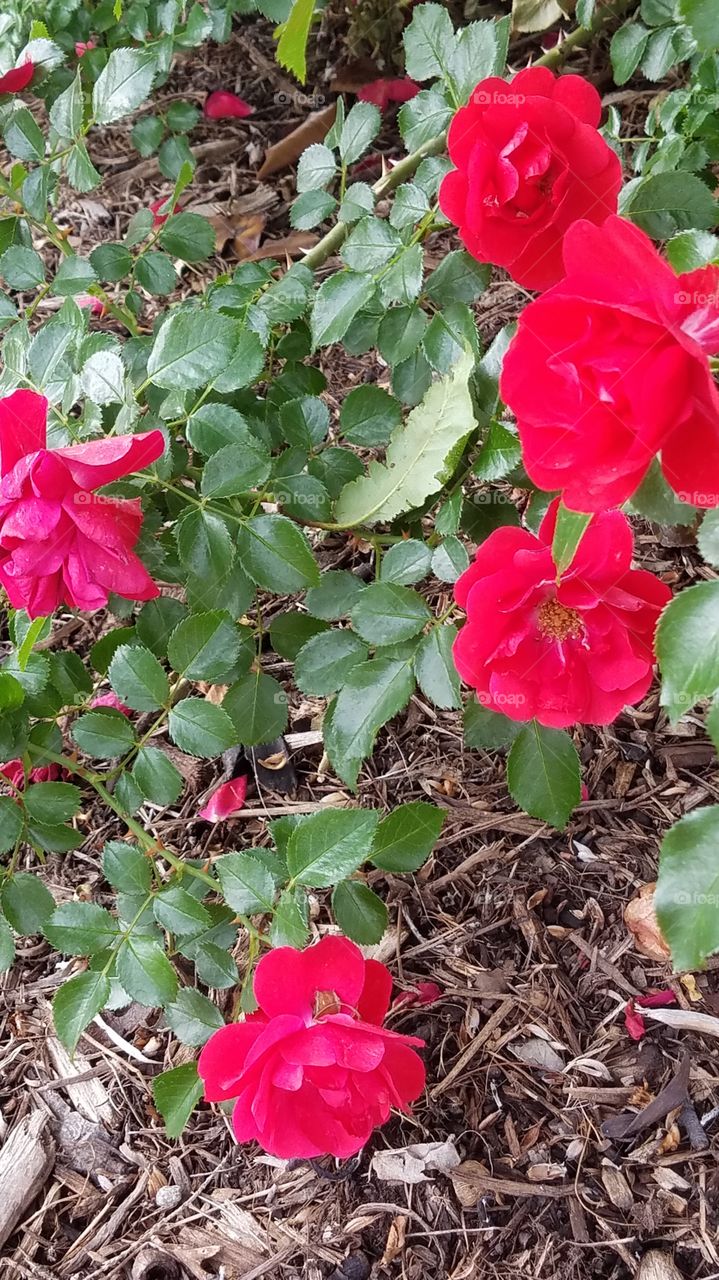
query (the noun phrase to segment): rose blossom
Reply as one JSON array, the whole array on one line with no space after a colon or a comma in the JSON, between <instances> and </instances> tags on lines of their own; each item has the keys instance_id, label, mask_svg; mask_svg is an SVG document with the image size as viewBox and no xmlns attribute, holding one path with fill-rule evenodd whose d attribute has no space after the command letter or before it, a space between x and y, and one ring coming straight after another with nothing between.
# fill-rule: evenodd
<instances>
[{"instance_id":1,"label":"rose blossom","mask_svg":"<svg viewBox=\"0 0 719 1280\"><path fill-rule=\"evenodd\" d=\"M641 483L655 455L661 451L661 467L667 482L686 502L705 507L719 506L719 398L706 354L719 351L719 268L709 267L679 276L662 260L649 238L630 222L612 216L601 229L583 220L569 230L564 242L565 279L525 309L505 359L500 385L502 397L516 415L526 470L535 484L546 490L561 490L565 505L580 511L597 511L626 501Z\"/></svg>"},{"instance_id":2,"label":"rose blossom","mask_svg":"<svg viewBox=\"0 0 719 1280\"><path fill-rule=\"evenodd\" d=\"M135 600L149 600L158 594L158 588L133 550L142 524L141 500L94 497L95 490L153 463L165 449L161 431L112 437L54 450L46 449L47 399L29 390L19 390L0 400L0 580L14 608L24 608L31 618L50 614L62 602L85 611L105 606L110 592Z\"/></svg>"},{"instance_id":3,"label":"rose blossom","mask_svg":"<svg viewBox=\"0 0 719 1280\"><path fill-rule=\"evenodd\" d=\"M0 76L0 95L17 93L28 87L33 78L37 64L28 59L25 63L8 71Z\"/></svg>"},{"instance_id":4,"label":"rose blossom","mask_svg":"<svg viewBox=\"0 0 719 1280\"><path fill-rule=\"evenodd\" d=\"M15 790L24 790L25 782L25 772L22 760L17 758L0 765L0 776L5 778ZM44 766L38 766L32 769L29 774L30 783L53 782L70 775L65 769L55 763Z\"/></svg>"},{"instance_id":5,"label":"rose blossom","mask_svg":"<svg viewBox=\"0 0 719 1280\"><path fill-rule=\"evenodd\" d=\"M439 195L440 209L457 227L467 250L477 259L504 267L516 282L530 289L545 289L562 277L562 239L568 227L580 217L599 224L616 211L622 176L620 160L597 131L602 105L597 91L585 78L570 74L557 77L546 68L536 67L519 72L511 82L492 77L477 84L468 104L456 112L448 133L448 151L456 168L443 179Z\"/></svg>"},{"instance_id":6,"label":"rose blossom","mask_svg":"<svg viewBox=\"0 0 719 1280\"><path fill-rule=\"evenodd\" d=\"M302 952L285 946L265 953L256 968L253 990L260 1009L240 1023L231 1023L214 1033L199 1055L198 1067L208 1102L234 1099L233 1128L238 1142L257 1140L265 1151L281 1158L310 1158L330 1154L340 1158L354 1155L366 1143L374 1128L386 1122L393 1105L405 1111L424 1089L425 1069L414 1048L424 1042L382 1028L389 1004L392 982L390 972L379 962L365 959L357 946L343 937L328 936Z\"/></svg>"},{"instance_id":7,"label":"rose blossom","mask_svg":"<svg viewBox=\"0 0 719 1280\"><path fill-rule=\"evenodd\" d=\"M454 644L454 659L461 678L477 690L480 703L517 721L537 720L545 726L560 728L579 723L610 724L626 705L638 703L650 687L653 671L653 639L659 613L672 597L669 588L648 571L631 569L633 542L629 521L617 511L594 516L569 567L558 582L551 549L558 503L554 502L536 535L524 529L505 526L494 531L478 549L475 560L455 584L455 598L468 616Z\"/></svg>"}]
</instances>

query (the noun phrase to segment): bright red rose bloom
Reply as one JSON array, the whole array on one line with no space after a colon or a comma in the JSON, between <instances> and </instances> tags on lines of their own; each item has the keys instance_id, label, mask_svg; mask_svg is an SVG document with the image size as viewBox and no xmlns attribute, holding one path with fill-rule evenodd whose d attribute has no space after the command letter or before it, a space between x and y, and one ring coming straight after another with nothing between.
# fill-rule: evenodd
<instances>
[{"instance_id":1,"label":"bright red rose bloom","mask_svg":"<svg viewBox=\"0 0 719 1280\"><path fill-rule=\"evenodd\" d=\"M641 483L654 456L660 452L663 475L682 500L703 507L719 506L719 398L706 354L719 351L719 268L711 267L677 276L661 258L649 238L631 223L614 216L600 229L585 221L573 225L565 239L566 278L523 310L517 333L506 355L500 386L502 397L516 415L526 470L535 484L546 490L561 490L565 505L582 512L597 511L625 502Z\"/></svg>"},{"instance_id":2,"label":"bright red rose bloom","mask_svg":"<svg viewBox=\"0 0 719 1280\"><path fill-rule=\"evenodd\" d=\"M35 70L35 64L29 60L20 66L12 69L0 76L0 95L17 93L28 87L33 78Z\"/></svg>"},{"instance_id":3,"label":"bright red rose bloom","mask_svg":"<svg viewBox=\"0 0 719 1280\"><path fill-rule=\"evenodd\" d=\"M570 74L557 77L546 68L536 67L520 71L510 83L494 77L482 81L472 93L469 103L456 113L449 128L448 150L456 169L443 178L439 195L440 209L457 227L467 250L476 258L505 268L516 282L530 289L544 290L563 276L562 239L568 227L580 217L599 224L616 211L622 176L620 160L597 131L602 105L596 89L582 77Z\"/></svg>"},{"instance_id":4,"label":"bright red rose bloom","mask_svg":"<svg viewBox=\"0 0 719 1280\"><path fill-rule=\"evenodd\" d=\"M141 500L95 496L94 490L139 470L160 458L165 446L161 431L107 438L55 450L46 449L47 399L29 390L18 390L0 401L0 580L14 608L24 608L31 618L51 614L62 602L87 612L105 606L110 592L135 600L149 600L158 594L158 589L133 550L142 526Z\"/></svg>"},{"instance_id":5,"label":"bright red rose bloom","mask_svg":"<svg viewBox=\"0 0 719 1280\"><path fill-rule=\"evenodd\" d=\"M197 1063L207 1101L236 1100L232 1122L238 1142L256 1140L266 1152L281 1158L350 1157L362 1148L375 1128L387 1121L392 1106L406 1110L424 1089L425 1069L414 1048L424 1042L386 1030L381 1025L388 1009L392 983L390 972L380 962L365 960L359 948L345 938L329 936L302 952L285 946L264 954L256 969L253 989L260 1009L242 1021L219 1029L204 1046Z\"/></svg>"},{"instance_id":6,"label":"bright red rose bloom","mask_svg":"<svg viewBox=\"0 0 719 1280\"><path fill-rule=\"evenodd\" d=\"M560 728L578 723L609 724L625 706L639 702L652 683L654 631L660 612L672 597L669 588L648 571L631 569L633 542L629 521L617 511L594 516L581 541L575 557L558 584L551 548L558 505L555 501L543 521L538 536L518 527L496 529L478 550L474 561L455 584L455 598L468 617L454 644L454 659L461 678L477 690L480 703L517 721L536 719L545 726Z\"/></svg>"},{"instance_id":7,"label":"bright red rose bloom","mask_svg":"<svg viewBox=\"0 0 719 1280\"><path fill-rule=\"evenodd\" d=\"M214 119L231 118L246 118L254 113L254 108L231 91L219 90L209 94L202 109L206 118Z\"/></svg>"}]
</instances>

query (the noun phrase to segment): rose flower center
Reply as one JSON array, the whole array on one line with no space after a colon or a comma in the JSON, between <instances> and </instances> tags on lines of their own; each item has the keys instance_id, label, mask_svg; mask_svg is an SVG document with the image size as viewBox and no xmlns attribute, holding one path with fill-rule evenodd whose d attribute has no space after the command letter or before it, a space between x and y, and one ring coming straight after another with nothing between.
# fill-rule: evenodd
<instances>
[{"instance_id":1,"label":"rose flower center","mask_svg":"<svg viewBox=\"0 0 719 1280\"><path fill-rule=\"evenodd\" d=\"M559 641L582 638L584 630L580 616L577 611L562 604L557 599L549 599L542 603L538 611L538 624L541 635Z\"/></svg>"},{"instance_id":2,"label":"rose flower center","mask_svg":"<svg viewBox=\"0 0 719 1280\"><path fill-rule=\"evenodd\" d=\"M315 994L313 1014L314 1018L317 1019L324 1015L334 1015L340 1013L342 1005L337 993L331 990L325 991L317 991Z\"/></svg>"}]
</instances>

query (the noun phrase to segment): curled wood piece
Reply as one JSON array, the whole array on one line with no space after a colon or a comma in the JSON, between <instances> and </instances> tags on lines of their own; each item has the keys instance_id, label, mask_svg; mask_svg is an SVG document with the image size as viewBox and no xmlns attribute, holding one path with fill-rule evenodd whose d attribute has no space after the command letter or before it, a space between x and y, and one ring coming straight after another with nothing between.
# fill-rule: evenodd
<instances>
[{"instance_id":1,"label":"curled wood piece","mask_svg":"<svg viewBox=\"0 0 719 1280\"><path fill-rule=\"evenodd\" d=\"M0 1150L0 1185L2 1192L0 1203L0 1248L4 1244L22 1217L25 1210L41 1190L54 1165L55 1155L55 1145L51 1137L44 1132L48 1121L48 1116L39 1111L35 1111L20 1122L10 1133Z\"/></svg>"},{"instance_id":2,"label":"curled wood piece","mask_svg":"<svg viewBox=\"0 0 719 1280\"><path fill-rule=\"evenodd\" d=\"M131 1280L182 1280L182 1269L178 1261L169 1254L157 1248L146 1246L140 1250L133 1262L131 1274Z\"/></svg>"}]
</instances>

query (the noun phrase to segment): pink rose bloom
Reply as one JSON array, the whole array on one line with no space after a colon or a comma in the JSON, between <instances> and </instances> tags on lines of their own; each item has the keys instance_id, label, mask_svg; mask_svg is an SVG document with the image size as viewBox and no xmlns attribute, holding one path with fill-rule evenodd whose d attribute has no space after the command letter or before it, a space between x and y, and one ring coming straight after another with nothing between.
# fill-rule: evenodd
<instances>
[{"instance_id":1,"label":"pink rose bloom","mask_svg":"<svg viewBox=\"0 0 719 1280\"><path fill-rule=\"evenodd\" d=\"M393 1106L403 1110L422 1093L425 1079L424 1065L414 1049L424 1042L383 1028L393 981L385 965L364 958L358 947L346 938L329 936L304 951L282 946L262 956L254 976L254 993L260 1009L240 1023L229 1024L214 1033L201 1052L198 1063L207 1101L236 1100L232 1122L238 1142L256 1140L265 1151L281 1158L311 1158L329 1154L345 1159L362 1149L375 1127L385 1123Z\"/></svg>"},{"instance_id":2,"label":"pink rose bloom","mask_svg":"<svg viewBox=\"0 0 719 1280\"><path fill-rule=\"evenodd\" d=\"M109 692L96 696L90 703L90 708L94 709L104 707L108 707L116 710L128 717L131 713L130 708L125 705L114 692Z\"/></svg>"},{"instance_id":3,"label":"pink rose bloom","mask_svg":"<svg viewBox=\"0 0 719 1280\"><path fill-rule=\"evenodd\" d=\"M47 399L29 390L18 390L0 401L0 580L14 608L24 608L31 618L49 615L62 603L87 612L106 606L110 591L133 600L150 600L160 592L134 551L142 526L141 500L95 497L95 491L156 461L165 449L161 431L107 438L54 450L46 449Z\"/></svg>"},{"instance_id":4,"label":"pink rose bloom","mask_svg":"<svg viewBox=\"0 0 719 1280\"><path fill-rule=\"evenodd\" d=\"M75 42L75 53L78 58L82 57L87 52L96 48L96 43L91 39L86 42Z\"/></svg>"}]
</instances>

